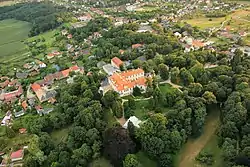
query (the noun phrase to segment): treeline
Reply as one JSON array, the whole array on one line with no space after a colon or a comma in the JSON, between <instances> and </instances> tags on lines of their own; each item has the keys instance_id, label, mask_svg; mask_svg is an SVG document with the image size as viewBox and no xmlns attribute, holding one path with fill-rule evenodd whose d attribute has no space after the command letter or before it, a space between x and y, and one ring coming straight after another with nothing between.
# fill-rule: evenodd
<instances>
[{"instance_id":1,"label":"treeline","mask_svg":"<svg viewBox=\"0 0 250 167\"><path fill-rule=\"evenodd\" d=\"M244 56L242 52L238 50L235 55L231 62L232 69L233 75L228 75L226 79L228 87L232 93L227 97L223 107L222 114L222 124L219 133L220 139L219 143L223 151L223 158L226 166L233 166L240 165L246 167L250 166L250 104L250 97L249 84L250 80L249 71L249 64L250 60L249 57Z\"/></svg>"},{"instance_id":2,"label":"treeline","mask_svg":"<svg viewBox=\"0 0 250 167\"><path fill-rule=\"evenodd\" d=\"M25 21L32 23L32 28L30 31L29 36L34 36L51 29L53 29L60 25L62 23L57 17L60 12L64 11L66 10L62 7L56 7L52 5L54 4L48 3L39 3L34 2L30 3L22 3L9 6L0 7L0 20L8 19L12 19L13 18L18 20Z\"/></svg>"},{"instance_id":3,"label":"treeline","mask_svg":"<svg viewBox=\"0 0 250 167\"><path fill-rule=\"evenodd\" d=\"M215 18L224 17L228 14L225 12L211 12L205 15L205 16L209 18Z\"/></svg>"}]
</instances>

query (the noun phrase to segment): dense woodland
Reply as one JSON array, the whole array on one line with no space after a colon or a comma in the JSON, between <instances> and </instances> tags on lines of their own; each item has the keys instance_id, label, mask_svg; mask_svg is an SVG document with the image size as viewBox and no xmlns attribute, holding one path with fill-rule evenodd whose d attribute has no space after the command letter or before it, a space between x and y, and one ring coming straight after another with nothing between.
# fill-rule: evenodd
<instances>
[{"instance_id":1,"label":"dense woodland","mask_svg":"<svg viewBox=\"0 0 250 167\"><path fill-rule=\"evenodd\" d=\"M57 27L64 21L58 18L60 12L61 12L65 11L64 7L56 7L49 3L39 3L33 2L35 3L22 3L9 6L6 6L0 7L0 20L9 19L15 19L32 23L32 28L30 31L30 36L34 36L46 31L53 29Z\"/></svg>"}]
</instances>

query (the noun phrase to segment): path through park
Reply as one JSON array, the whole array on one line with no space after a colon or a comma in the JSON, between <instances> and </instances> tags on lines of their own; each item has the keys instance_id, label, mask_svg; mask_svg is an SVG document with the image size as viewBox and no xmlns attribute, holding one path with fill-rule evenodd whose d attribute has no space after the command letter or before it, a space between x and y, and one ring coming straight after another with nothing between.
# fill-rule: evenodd
<instances>
[{"instance_id":1,"label":"path through park","mask_svg":"<svg viewBox=\"0 0 250 167\"><path fill-rule=\"evenodd\" d=\"M203 148L208 142L215 132L217 128L219 125L219 111L210 113L207 118L206 125L205 125L203 134L198 138L196 139L189 139L188 141L181 152L179 156L180 156L179 160L178 167L195 167L195 159L196 157Z\"/></svg>"}]
</instances>

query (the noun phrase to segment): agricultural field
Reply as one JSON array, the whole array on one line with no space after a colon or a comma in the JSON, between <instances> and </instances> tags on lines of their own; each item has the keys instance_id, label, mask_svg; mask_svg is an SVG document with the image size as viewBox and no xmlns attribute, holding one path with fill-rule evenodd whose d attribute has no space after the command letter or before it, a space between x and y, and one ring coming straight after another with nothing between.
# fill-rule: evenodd
<instances>
[{"instance_id":1,"label":"agricultural field","mask_svg":"<svg viewBox=\"0 0 250 167\"><path fill-rule=\"evenodd\" d=\"M0 2L0 7L3 6L7 6L12 5L16 2L14 1L4 1Z\"/></svg>"},{"instance_id":2,"label":"agricultural field","mask_svg":"<svg viewBox=\"0 0 250 167\"><path fill-rule=\"evenodd\" d=\"M212 20L208 20L210 19L204 16L201 17L193 19L186 20L182 21L185 22L193 26L196 26L202 29L212 28L215 27L219 27L223 21L225 21L226 18L225 17L217 18L212 18Z\"/></svg>"},{"instance_id":3,"label":"agricultural field","mask_svg":"<svg viewBox=\"0 0 250 167\"><path fill-rule=\"evenodd\" d=\"M27 52L27 49L23 41L28 38L28 34L31 28L31 24L26 22L9 19L11 20L6 20L0 21L0 37L1 35L0 42L0 61L2 62L6 62L9 60L20 56Z\"/></svg>"}]
</instances>

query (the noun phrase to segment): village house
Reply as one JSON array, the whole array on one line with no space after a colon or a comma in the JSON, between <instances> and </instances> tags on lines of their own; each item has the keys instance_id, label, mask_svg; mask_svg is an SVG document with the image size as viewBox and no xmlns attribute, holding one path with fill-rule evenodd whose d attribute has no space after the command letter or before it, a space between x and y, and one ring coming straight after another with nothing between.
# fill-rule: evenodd
<instances>
[{"instance_id":1,"label":"village house","mask_svg":"<svg viewBox=\"0 0 250 167\"><path fill-rule=\"evenodd\" d=\"M123 63L119 58L115 57L111 59L111 65L119 69L120 69L120 68L123 64Z\"/></svg>"},{"instance_id":2,"label":"village house","mask_svg":"<svg viewBox=\"0 0 250 167\"><path fill-rule=\"evenodd\" d=\"M107 73L109 75L113 75L113 73L120 71L119 69L115 67L110 64L107 64L102 67L106 74Z\"/></svg>"},{"instance_id":3,"label":"village house","mask_svg":"<svg viewBox=\"0 0 250 167\"><path fill-rule=\"evenodd\" d=\"M126 71L119 73L115 73L111 76L108 78L109 82L109 83L112 87L113 90L119 93L120 96L125 96L130 95L133 93L133 89L136 87L140 88L143 91L145 91L147 86L146 85L146 79L144 75L144 71L141 69L134 69Z\"/></svg>"},{"instance_id":4,"label":"village house","mask_svg":"<svg viewBox=\"0 0 250 167\"><path fill-rule=\"evenodd\" d=\"M133 44L132 47L132 49L136 49L142 47L144 45L142 44Z\"/></svg>"},{"instance_id":5,"label":"village house","mask_svg":"<svg viewBox=\"0 0 250 167\"><path fill-rule=\"evenodd\" d=\"M85 15L80 16L77 18L79 21L86 22L90 22L88 21L92 20L92 16L88 13Z\"/></svg>"},{"instance_id":6,"label":"village house","mask_svg":"<svg viewBox=\"0 0 250 167\"><path fill-rule=\"evenodd\" d=\"M20 79L24 79L28 77L29 74L25 72L16 72L16 78Z\"/></svg>"},{"instance_id":7,"label":"village house","mask_svg":"<svg viewBox=\"0 0 250 167\"><path fill-rule=\"evenodd\" d=\"M25 150L21 149L19 150L18 150L14 152L12 152L10 156L11 162L15 162L23 160L24 155L24 151Z\"/></svg>"},{"instance_id":8,"label":"village house","mask_svg":"<svg viewBox=\"0 0 250 167\"><path fill-rule=\"evenodd\" d=\"M47 56L47 59L51 59L55 57L59 57L58 58L62 57L62 54L60 52L56 51L55 51L51 53L50 52Z\"/></svg>"}]
</instances>

